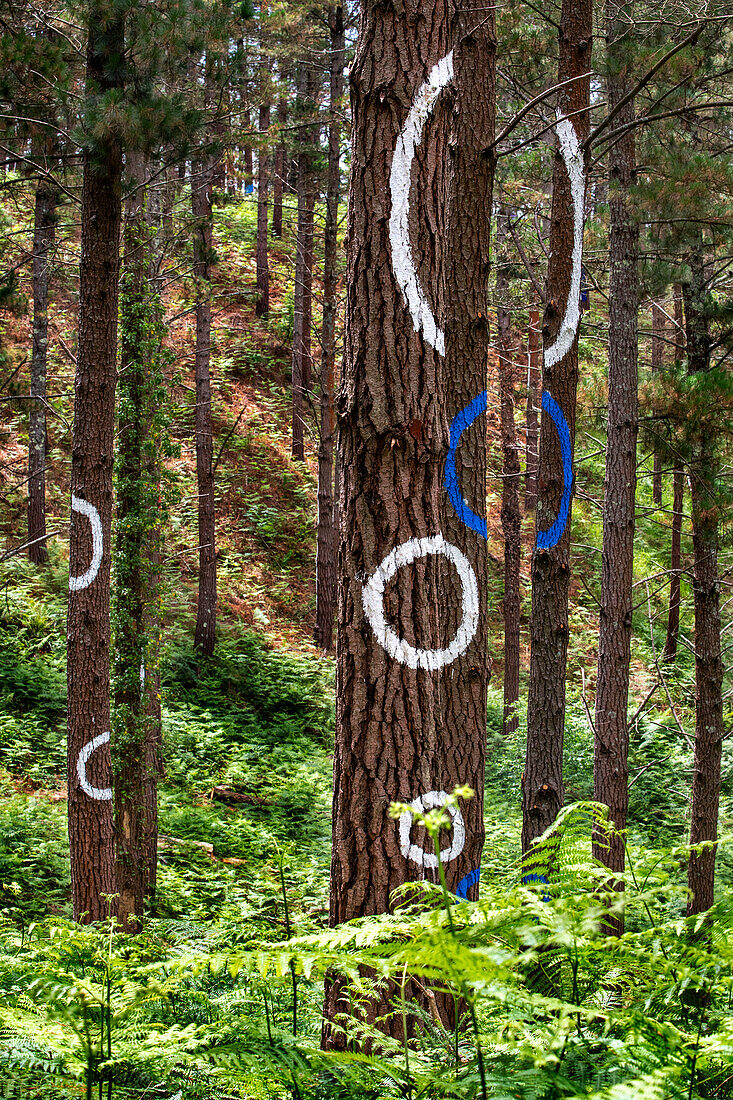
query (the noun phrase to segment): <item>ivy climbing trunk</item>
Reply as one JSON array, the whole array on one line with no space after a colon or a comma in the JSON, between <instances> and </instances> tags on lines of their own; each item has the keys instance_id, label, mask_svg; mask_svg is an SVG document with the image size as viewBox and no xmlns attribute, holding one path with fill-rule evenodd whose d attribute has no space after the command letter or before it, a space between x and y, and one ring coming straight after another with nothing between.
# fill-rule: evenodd
<instances>
[{"instance_id":1,"label":"ivy climbing trunk","mask_svg":"<svg viewBox=\"0 0 733 1100\"><path fill-rule=\"evenodd\" d=\"M608 807L613 828L608 835L594 837L594 855L613 872L625 871L625 835L628 806L628 700L630 675L638 415L639 228L631 204L636 168L633 99L628 98L633 81L630 66L633 13L631 0L607 0L606 7L609 111L617 108L616 125L629 127L608 153L610 220L609 255L608 415L603 523L602 571L594 746L594 798ZM619 934L624 930L622 917L609 918L604 926L609 933ZM622 889L621 879L614 879L614 888Z\"/></svg>"},{"instance_id":2,"label":"ivy climbing trunk","mask_svg":"<svg viewBox=\"0 0 733 1100\"><path fill-rule=\"evenodd\" d=\"M690 833L690 846L710 842L705 849L691 853L688 869L688 914L700 913L710 908L714 900L716 846L721 780L721 765L723 730L723 664L721 648L720 581L718 570L719 523L721 505L719 486L720 472L719 439L716 429L717 409L715 393L710 391L706 410L696 425L690 473L694 568L693 583L695 621L695 681L696 685L695 732ZM690 279L683 284L689 374L707 374L710 366L710 338L708 328L708 302L702 235L690 250L689 261Z\"/></svg>"},{"instance_id":3,"label":"ivy climbing trunk","mask_svg":"<svg viewBox=\"0 0 733 1100\"><path fill-rule=\"evenodd\" d=\"M267 148L267 137L270 125L270 102L263 102L259 109L259 122L260 142L258 158L258 208L256 254L256 282L257 286L256 315L266 317L269 313L268 221L268 210L269 170L270 160ZM267 77L265 73L268 62L264 59L262 81L266 85Z\"/></svg>"},{"instance_id":4,"label":"ivy climbing trunk","mask_svg":"<svg viewBox=\"0 0 733 1100\"><path fill-rule=\"evenodd\" d=\"M292 360L292 454L295 459L304 460L304 414L305 398L310 389L312 369L311 355L312 291L313 261L314 214L316 195L314 165L316 146L315 124L310 117L313 110L317 86L317 73L310 65L302 64L298 76L298 106L300 114L297 184L298 212L296 247Z\"/></svg>"},{"instance_id":5,"label":"ivy climbing trunk","mask_svg":"<svg viewBox=\"0 0 733 1100\"><path fill-rule=\"evenodd\" d=\"M337 544L337 507L334 492L334 449L336 429L335 412L337 293L338 285L338 247L337 238L340 185L341 107L345 53L345 41L343 4L329 6L328 15L330 35L330 115L328 137L328 163L324 252L320 417L320 434L318 458L318 515L316 569L316 604L315 641L327 652L332 650L336 600Z\"/></svg>"},{"instance_id":6,"label":"ivy climbing trunk","mask_svg":"<svg viewBox=\"0 0 733 1100\"><path fill-rule=\"evenodd\" d=\"M58 194L53 186L43 177L37 184L35 198L32 280L33 302L32 347L30 391L28 470L28 555L30 562L43 565L47 560L45 481L47 424L45 407L47 371L49 278L49 255L54 243Z\"/></svg>"},{"instance_id":7,"label":"ivy climbing trunk","mask_svg":"<svg viewBox=\"0 0 733 1100\"><path fill-rule=\"evenodd\" d=\"M191 181L192 211L195 221L193 243L193 268L196 285L196 317L195 384L196 390L195 433L198 496L199 573L198 582L198 605L194 644L206 656L213 655L216 633L217 589L214 472L213 467L213 436L210 365L211 349L211 264L213 213L212 200L212 172L210 160L206 155L200 155L192 163Z\"/></svg>"},{"instance_id":8,"label":"ivy climbing trunk","mask_svg":"<svg viewBox=\"0 0 733 1100\"><path fill-rule=\"evenodd\" d=\"M115 892L113 827L110 780L110 549L112 510L122 153L117 135L107 131L101 136L87 137L83 155L78 340L71 464L70 584L67 631L68 733L68 804L73 912L77 920L100 920L109 912L104 896ZM87 94L117 97L123 84L124 22L107 20L103 11L93 4L89 14L86 78Z\"/></svg>"},{"instance_id":9,"label":"ivy climbing trunk","mask_svg":"<svg viewBox=\"0 0 733 1100\"><path fill-rule=\"evenodd\" d=\"M460 14L441 0L408 0L398 7L365 0L351 80L353 137L349 208L347 309L343 382L339 402L339 466L341 474L337 692L330 924L389 910L391 890L409 880L437 880L437 856L408 811L397 822L389 816L390 802L401 801L427 809L440 804L456 786L468 784L477 794L454 809L441 848L449 890L475 898L483 839L483 778L488 667L486 611L485 432L480 414L485 409L488 334L486 288L493 166L494 42L492 14ZM326 1019L343 1009L338 981L326 983ZM398 1031L393 1017L382 1025Z\"/></svg>"},{"instance_id":10,"label":"ivy climbing trunk","mask_svg":"<svg viewBox=\"0 0 733 1100\"><path fill-rule=\"evenodd\" d=\"M527 513L535 510L537 499L538 435L539 420L541 367L540 346L539 309L531 308L529 316L527 391L526 410L526 462L524 506Z\"/></svg>"},{"instance_id":11,"label":"ivy climbing trunk","mask_svg":"<svg viewBox=\"0 0 733 1100\"><path fill-rule=\"evenodd\" d=\"M551 825L564 801L563 757L570 565L570 518L573 483L572 454L574 443L578 370L577 350L585 178L581 146L589 131L590 71L592 43L593 0L563 0L560 20L558 82L566 85L558 92L559 108L564 118L556 124L560 147L555 156L546 301L543 325L544 348L538 473L537 542L532 561L531 650L526 761L523 781L523 852Z\"/></svg>"}]
</instances>

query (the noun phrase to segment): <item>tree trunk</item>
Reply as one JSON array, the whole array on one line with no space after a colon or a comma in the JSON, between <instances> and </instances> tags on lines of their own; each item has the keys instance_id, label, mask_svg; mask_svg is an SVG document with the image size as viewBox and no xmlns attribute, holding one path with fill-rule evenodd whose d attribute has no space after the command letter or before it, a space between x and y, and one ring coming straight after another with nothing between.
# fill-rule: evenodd
<instances>
[{"instance_id":1,"label":"tree trunk","mask_svg":"<svg viewBox=\"0 0 733 1100\"><path fill-rule=\"evenodd\" d=\"M496 285L502 458L502 490L501 519L504 542L504 586L503 609L504 633L504 693L503 732L506 736L517 729L516 707L519 697L520 646L520 613L521 517L519 499L519 481L521 474L516 437L514 413L514 370L510 315L507 310L508 282L506 257L501 250L507 213L502 209L497 220L497 266Z\"/></svg>"},{"instance_id":2,"label":"tree trunk","mask_svg":"<svg viewBox=\"0 0 733 1100\"><path fill-rule=\"evenodd\" d=\"M337 545L337 510L334 496L333 477L335 430L336 321L337 317L338 257L337 235L340 182L341 106L345 52L345 39L342 3L329 6L330 50L330 108L327 188L324 251L322 346L321 371L321 418L318 463L318 516L316 574L316 607L315 640L327 653L333 649L333 631L336 597Z\"/></svg>"},{"instance_id":3,"label":"tree trunk","mask_svg":"<svg viewBox=\"0 0 733 1100\"><path fill-rule=\"evenodd\" d=\"M284 128L287 123L287 100L280 97L278 104L278 110L277 114L280 133L275 155L275 162L273 186L273 202L272 237L278 239L282 238L283 212L283 181L285 169L285 156L286 148L283 133Z\"/></svg>"},{"instance_id":4,"label":"tree trunk","mask_svg":"<svg viewBox=\"0 0 733 1100\"><path fill-rule=\"evenodd\" d=\"M257 286L256 315L267 317L269 313L269 291L268 242L268 198L269 176L269 155L266 144L266 139L261 139L258 167L258 211L256 256L257 274ZM270 125L270 103L263 103L259 109L259 129L261 135L267 135Z\"/></svg>"},{"instance_id":5,"label":"tree trunk","mask_svg":"<svg viewBox=\"0 0 733 1100\"><path fill-rule=\"evenodd\" d=\"M249 134L252 124L251 111L245 110L243 117L246 132L248 136L243 148L244 175L245 195L253 193L254 185L253 150Z\"/></svg>"},{"instance_id":6,"label":"tree trunk","mask_svg":"<svg viewBox=\"0 0 733 1100\"><path fill-rule=\"evenodd\" d=\"M315 150L314 122L307 121L299 126L298 179L298 221L297 225L292 362L292 454L295 459L304 460L304 400L311 386L311 327L315 182L313 161ZM299 111L310 115L313 110L317 84L316 71L305 64L300 69L298 80Z\"/></svg>"},{"instance_id":7,"label":"tree trunk","mask_svg":"<svg viewBox=\"0 0 733 1100\"><path fill-rule=\"evenodd\" d=\"M485 436L483 428L467 429L485 407L487 348L486 287L492 164L494 22L483 10L476 30L466 33L469 16L457 18L455 61L449 51L448 19L455 14L440 0L407 0L399 9L368 0L362 5L359 44L351 72L354 131L349 207L347 324L339 432L341 487L338 665L330 924L389 910L391 890L408 880L437 880L437 856L408 811L396 822L387 811L396 799L425 809L440 804L457 785L468 784L477 794L456 808L441 850L449 890L475 895L483 838L483 778L487 676L485 496ZM449 90L452 62L457 73L449 189L444 181ZM325 1013L330 1020L339 1006L337 982L327 985ZM446 263L414 246L437 240ZM427 301L430 285L445 302L445 334L439 325L441 301Z\"/></svg>"},{"instance_id":8,"label":"tree trunk","mask_svg":"<svg viewBox=\"0 0 733 1100\"><path fill-rule=\"evenodd\" d=\"M46 532L45 479L47 425L45 403L47 370L48 322L49 254L54 242L58 196L54 188L42 178L37 185L35 197L33 259L33 316L29 430L28 475L28 558L34 564L44 564L48 558L45 536Z\"/></svg>"},{"instance_id":9,"label":"tree trunk","mask_svg":"<svg viewBox=\"0 0 733 1100\"><path fill-rule=\"evenodd\" d=\"M683 519L684 495L684 469L680 462L676 460L673 472L673 512L671 532L670 583L667 630L662 660L666 662L675 662L677 650L679 631L681 588L681 538ZM676 286L674 294L675 332L675 359L678 364L682 362L685 352L684 321L682 290L680 286Z\"/></svg>"},{"instance_id":10,"label":"tree trunk","mask_svg":"<svg viewBox=\"0 0 733 1100\"><path fill-rule=\"evenodd\" d=\"M125 932L141 931L145 897L156 874L150 851L157 846L157 768L150 751L160 738L157 659L159 627L158 617L159 483L159 463L154 422L161 379L159 368L162 311L150 276L151 236L146 207L147 166L141 153L127 152L128 182L136 185L127 202L124 234L125 256L120 313L121 334L117 474L117 496L114 610L114 721L112 747L118 920Z\"/></svg>"},{"instance_id":11,"label":"tree trunk","mask_svg":"<svg viewBox=\"0 0 733 1100\"><path fill-rule=\"evenodd\" d=\"M213 222L211 168L208 159L197 158L192 165L192 212L195 219L193 268L196 285L196 329L195 374L196 393L195 430L197 469L199 560L198 608L194 645L206 656L211 656L215 647L217 598L215 511L215 495L213 465L213 436L210 369L211 335L211 291L210 272Z\"/></svg>"},{"instance_id":12,"label":"tree trunk","mask_svg":"<svg viewBox=\"0 0 733 1100\"><path fill-rule=\"evenodd\" d=\"M67 629L68 687L68 805L73 909L76 920L100 920L108 913L108 904L102 896L114 894L114 853L110 774L110 548L112 511L119 251L122 158L119 141L111 135L85 147L82 198L79 327L72 443L71 486L70 588ZM124 23L107 21L102 11L93 7L90 13L87 59L87 87L102 93L122 86L121 59L124 52Z\"/></svg>"},{"instance_id":13,"label":"tree trunk","mask_svg":"<svg viewBox=\"0 0 733 1100\"><path fill-rule=\"evenodd\" d=\"M652 332L651 355L651 369L653 377L659 374L663 362L665 319L664 313L656 302L652 302ZM653 471L652 494L653 502L660 506L662 502L662 464L659 449L655 447L653 459Z\"/></svg>"},{"instance_id":14,"label":"tree trunk","mask_svg":"<svg viewBox=\"0 0 733 1100\"><path fill-rule=\"evenodd\" d=\"M688 869L688 914L700 913L710 908L714 900L716 842L721 780L721 764L723 729L723 670L719 597L718 553L720 501L718 487L720 475L717 437L714 430L715 417L711 414L698 424L690 472L694 566L696 717L690 836L690 846L713 841L705 850L691 853ZM709 371L710 351L702 238L689 255L690 281L683 285L687 340L688 370L692 373Z\"/></svg>"},{"instance_id":15,"label":"tree trunk","mask_svg":"<svg viewBox=\"0 0 733 1100\"><path fill-rule=\"evenodd\" d=\"M546 304L543 325L544 352L538 477L537 544L532 560L531 652L526 763L523 781L523 852L551 825L564 800L563 773L563 748L568 622L570 519L573 483L572 456L575 428L577 381L577 348L585 176L580 146L588 133L589 78L575 80L558 93L564 120L556 125L562 146L555 157ZM563 0L559 38L559 83L581 76L590 71L592 40L592 0Z\"/></svg>"},{"instance_id":16,"label":"tree trunk","mask_svg":"<svg viewBox=\"0 0 733 1100\"><path fill-rule=\"evenodd\" d=\"M636 175L635 132L631 129L609 149L610 239L608 414L603 530L602 575L595 723L594 798L607 806L614 829L607 835L594 837L594 855L613 872L624 872L626 827L628 804L628 701L631 653L633 562L638 421L638 387L639 227L629 202ZM630 0L607 0L608 69L607 84L609 110L616 108L627 95L634 80L628 69L629 25L633 25ZM621 107L617 116L619 127L634 124L633 100ZM619 935L623 930L623 918L607 918L606 931ZM622 889L621 880L612 880L615 889Z\"/></svg>"},{"instance_id":17,"label":"tree trunk","mask_svg":"<svg viewBox=\"0 0 733 1100\"><path fill-rule=\"evenodd\" d=\"M541 402L540 387L540 348L539 309L531 308L529 318L527 395L526 416L526 456L525 499L524 506L526 512L534 511L537 501L538 434L539 412Z\"/></svg>"}]
</instances>

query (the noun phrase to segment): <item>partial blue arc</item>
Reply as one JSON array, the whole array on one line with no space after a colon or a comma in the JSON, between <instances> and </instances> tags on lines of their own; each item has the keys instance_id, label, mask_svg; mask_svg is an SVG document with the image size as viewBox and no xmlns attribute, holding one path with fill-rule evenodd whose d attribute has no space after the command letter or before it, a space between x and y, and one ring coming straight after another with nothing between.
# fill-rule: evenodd
<instances>
[{"instance_id":1,"label":"partial blue arc","mask_svg":"<svg viewBox=\"0 0 733 1100\"><path fill-rule=\"evenodd\" d=\"M563 469L564 486L557 518L549 529L537 532L537 548L548 549L556 545L565 531L570 510L573 481L572 448L569 428L563 412L548 391L544 391L542 397L542 410L551 416L556 426L560 443Z\"/></svg>"},{"instance_id":2,"label":"partial blue arc","mask_svg":"<svg viewBox=\"0 0 733 1100\"><path fill-rule=\"evenodd\" d=\"M459 518L469 528L484 538L488 537L486 520L473 511L463 496L456 472L456 455L462 434L487 407L487 392L483 391L464 409L455 416L450 427L450 446L444 469L444 483L452 504Z\"/></svg>"},{"instance_id":3,"label":"partial blue arc","mask_svg":"<svg viewBox=\"0 0 733 1100\"><path fill-rule=\"evenodd\" d=\"M468 891L473 885L479 881L480 873L480 867L471 871L461 879L456 890L456 896L460 899L466 900Z\"/></svg>"}]
</instances>

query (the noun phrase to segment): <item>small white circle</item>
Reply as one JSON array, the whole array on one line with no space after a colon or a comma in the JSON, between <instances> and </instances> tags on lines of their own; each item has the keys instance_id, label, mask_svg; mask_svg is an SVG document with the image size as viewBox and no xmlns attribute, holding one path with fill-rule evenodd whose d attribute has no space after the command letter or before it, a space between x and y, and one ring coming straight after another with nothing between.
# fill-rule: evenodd
<instances>
[{"instance_id":1,"label":"small white circle","mask_svg":"<svg viewBox=\"0 0 733 1100\"><path fill-rule=\"evenodd\" d=\"M476 632L479 616L479 594L475 573L470 563L457 547L445 541L441 534L419 539L413 538L400 545L388 554L363 586L362 601L365 613L377 639L389 655L410 668L434 671L452 662L467 649ZM448 648L428 650L414 647L399 637L387 623L384 612L384 592L387 584L401 567L411 564L417 559L431 554L443 556L455 566L462 583L462 619L456 634Z\"/></svg>"},{"instance_id":2,"label":"small white circle","mask_svg":"<svg viewBox=\"0 0 733 1100\"><path fill-rule=\"evenodd\" d=\"M428 854L420 847L412 843L410 837L413 819L413 813L406 811L399 817L400 848L404 857L422 867L434 869L438 868L438 857L434 854ZM465 843L465 824L461 812L456 807L450 806L445 809L452 821L453 837L450 848L441 849L440 854L441 863L445 864L456 858L463 850ZM410 804L412 811L425 813L430 810L445 805L449 796L445 791L430 791L414 799Z\"/></svg>"}]
</instances>

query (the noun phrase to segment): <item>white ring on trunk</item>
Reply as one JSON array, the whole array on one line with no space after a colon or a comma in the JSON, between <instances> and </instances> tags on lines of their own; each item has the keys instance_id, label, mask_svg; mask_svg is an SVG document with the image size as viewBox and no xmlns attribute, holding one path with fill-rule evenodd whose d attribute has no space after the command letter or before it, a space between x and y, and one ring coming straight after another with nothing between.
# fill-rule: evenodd
<instances>
[{"instance_id":1,"label":"white ring on trunk","mask_svg":"<svg viewBox=\"0 0 733 1100\"><path fill-rule=\"evenodd\" d=\"M96 788L88 782L86 774L86 766L91 755L100 747L110 741L110 732L105 732L97 736L83 747L79 754L77 762L77 772L82 790L92 799L103 801L111 800L113 795L112 788Z\"/></svg>"},{"instance_id":2,"label":"white ring on trunk","mask_svg":"<svg viewBox=\"0 0 733 1100\"><path fill-rule=\"evenodd\" d=\"M74 592L86 588L93 582L97 575L103 558L103 532L101 520L98 511L91 503L72 494L71 503L72 510L87 516L90 520L92 536L92 558L89 568L81 575L69 578L69 589Z\"/></svg>"},{"instance_id":3,"label":"white ring on trunk","mask_svg":"<svg viewBox=\"0 0 733 1100\"><path fill-rule=\"evenodd\" d=\"M422 867L434 869L439 868L437 855L425 853L424 849L412 843L410 837L413 819L413 813L406 811L399 818L400 847L404 857ZM456 858L463 850L465 843L465 824L460 810L451 806L445 810L451 818L453 829L453 839L450 847L440 851L440 860L444 865ZM425 813L430 810L444 805L449 795L443 791L429 791L413 800L410 804L412 811Z\"/></svg>"},{"instance_id":4,"label":"white ring on trunk","mask_svg":"<svg viewBox=\"0 0 733 1100\"><path fill-rule=\"evenodd\" d=\"M570 181L574 215L574 226L571 279L565 311L555 342L544 351L544 363L548 368L559 362L571 348L579 327L580 319L580 295L582 267L585 185L584 165L583 156L573 123L558 110L558 120L556 126L561 152Z\"/></svg>"}]
</instances>

